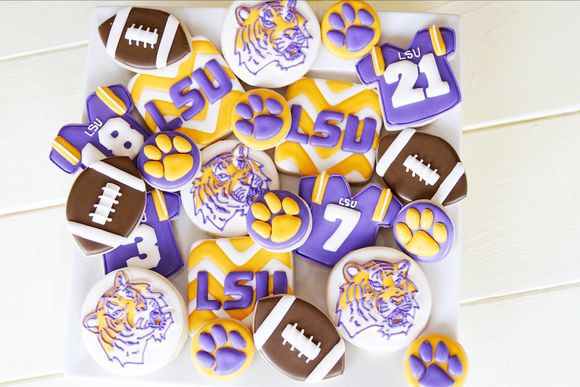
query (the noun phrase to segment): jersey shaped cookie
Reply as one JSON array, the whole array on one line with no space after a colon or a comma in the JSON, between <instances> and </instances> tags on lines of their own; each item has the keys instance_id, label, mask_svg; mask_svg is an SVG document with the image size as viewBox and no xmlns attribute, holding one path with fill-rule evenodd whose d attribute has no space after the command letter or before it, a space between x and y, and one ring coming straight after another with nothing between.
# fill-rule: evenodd
<instances>
[{"instance_id":1,"label":"jersey shaped cookie","mask_svg":"<svg viewBox=\"0 0 580 387\"><path fill-rule=\"evenodd\" d=\"M366 89L361 84L307 78L303 78L288 87L286 97L291 108L292 124L286 140L276 148L275 161L279 169L288 173L307 176L316 175L324 171L334 174L344 175L349 182L364 182L370 178L374 167L381 124L379 99L374 91Z\"/></svg>"},{"instance_id":2,"label":"jersey shaped cookie","mask_svg":"<svg viewBox=\"0 0 580 387\"><path fill-rule=\"evenodd\" d=\"M293 273L292 252L279 253L267 251L253 242L251 238L247 237L200 240L193 244L189 258L188 269L188 293L190 317L190 333L194 333L197 329L207 321L217 318L230 318L243 322L247 327L251 326L252 317L255 301L270 294L291 294L293 290Z\"/></svg>"},{"instance_id":3,"label":"jersey shaped cookie","mask_svg":"<svg viewBox=\"0 0 580 387\"><path fill-rule=\"evenodd\" d=\"M158 190L148 192L143 219L124 244L109 252L104 254L104 267L106 273L125 267L140 267L153 270L166 277L170 276L183 266L183 261L172 230L171 222L179 213L179 196L174 193L169 193Z\"/></svg>"},{"instance_id":4,"label":"jersey shaped cookie","mask_svg":"<svg viewBox=\"0 0 580 387\"><path fill-rule=\"evenodd\" d=\"M394 197L389 189L372 184L367 185L355 195L351 194L350 188L343 176L324 173L318 176L306 177L300 179L299 194L311 207L313 222L312 231L309 237L303 245L297 249L297 253L328 267L333 267L337 261L353 250L374 245L379 227L390 227L401 208L401 203Z\"/></svg>"},{"instance_id":5,"label":"jersey shaped cookie","mask_svg":"<svg viewBox=\"0 0 580 387\"><path fill-rule=\"evenodd\" d=\"M126 156L132 159L136 157L144 142L152 134L142 127L130 114L133 108L133 103L127 90L122 84L105 87L100 87L86 99L86 107L89 124L70 124L62 127L53 142L50 157L51 161L64 171L68 173L73 173L85 168L93 162L112 156Z\"/></svg>"},{"instance_id":6,"label":"jersey shaped cookie","mask_svg":"<svg viewBox=\"0 0 580 387\"><path fill-rule=\"evenodd\" d=\"M455 52L455 32L451 28L432 26L428 29L418 31L408 49L403 49L387 43L375 48L357 63L357 72L361 81L366 85L377 86L380 97L383 115L387 129L395 129L406 126L419 126L429 123L461 102L461 95L458 83L454 75L448 60Z\"/></svg>"},{"instance_id":7,"label":"jersey shaped cookie","mask_svg":"<svg viewBox=\"0 0 580 387\"><path fill-rule=\"evenodd\" d=\"M177 73L166 76L138 74L130 80L128 87L138 110L144 118L147 126L152 130L176 130L189 136L198 146L203 147L231 133L231 114L236 103L244 91L239 82L227 66L216 48L205 37L193 37L192 42L192 55L178 67Z\"/></svg>"}]
</instances>

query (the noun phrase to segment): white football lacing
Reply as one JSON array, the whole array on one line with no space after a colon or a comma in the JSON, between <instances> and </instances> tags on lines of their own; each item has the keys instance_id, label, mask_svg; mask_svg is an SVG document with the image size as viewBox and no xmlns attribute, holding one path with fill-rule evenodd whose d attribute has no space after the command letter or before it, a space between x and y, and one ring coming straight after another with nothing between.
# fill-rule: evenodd
<instances>
[{"instance_id":1,"label":"white football lacing","mask_svg":"<svg viewBox=\"0 0 580 387\"><path fill-rule=\"evenodd\" d=\"M136 28L134 23L132 26L127 29L125 35L125 40L126 38L131 46L134 41L139 48L139 43L143 43L143 47L147 49L147 44L149 44L151 49L153 49L158 40L158 36L157 29L150 31L150 27L143 31L143 24Z\"/></svg>"},{"instance_id":2,"label":"white football lacing","mask_svg":"<svg viewBox=\"0 0 580 387\"><path fill-rule=\"evenodd\" d=\"M418 155L416 154L412 156L410 154L404 161L403 165L406 169L406 172L411 172L413 177L417 176L419 179L419 181L425 181L425 185L434 185L438 180L440 176L437 172L437 169L431 169L431 163L425 164L423 159L417 160Z\"/></svg>"},{"instance_id":3,"label":"white football lacing","mask_svg":"<svg viewBox=\"0 0 580 387\"><path fill-rule=\"evenodd\" d=\"M115 198L122 196L120 192L120 188L118 185L111 183L107 183L106 186L102 187L103 194L98 196L99 202L92 207L96 208L95 212L88 214L91 218L92 222L103 225L108 222L112 222L112 218L108 216L116 211L112 207L120 202Z\"/></svg>"},{"instance_id":4,"label":"white football lacing","mask_svg":"<svg viewBox=\"0 0 580 387\"><path fill-rule=\"evenodd\" d=\"M291 346L290 350L293 351L296 349L299 351L298 356L299 359L303 354L306 358L306 363L316 358L319 354L321 350L320 347L320 343L313 342L313 336L307 337L304 334L304 329L298 330L297 327L297 323L292 324L294 325L289 324L285 327L281 335L284 340L282 344L284 345L288 342Z\"/></svg>"}]
</instances>

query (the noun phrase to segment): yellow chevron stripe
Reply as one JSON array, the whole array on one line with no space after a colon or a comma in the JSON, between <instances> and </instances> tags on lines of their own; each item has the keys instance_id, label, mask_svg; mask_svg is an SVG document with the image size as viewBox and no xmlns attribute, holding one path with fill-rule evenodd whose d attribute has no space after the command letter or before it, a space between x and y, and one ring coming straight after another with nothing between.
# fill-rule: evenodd
<instances>
[{"instance_id":1,"label":"yellow chevron stripe","mask_svg":"<svg viewBox=\"0 0 580 387\"><path fill-rule=\"evenodd\" d=\"M434 51L437 56L442 56L446 54L446 46L442 37L441 32L439 27L435 25L433 25L429 27L429 32L432 44Z\"/></svg>"},{"instance_id":2,"label":"yellow chevron stripe","mask_svg":"<svg viewBox=\"0 0 580 387\"><path fill-rule=\"evenodd\" d=\"M374 46L371 51L371 55L373 66L375 73L377 76L381 76L386 70L386 66L382 52L381 47L379 46Z\"/></svg>"},{"instance_id":3,"label":"yellow chevron stripe","mask_svg":"<svg viewBox=\"0 0 580 387\"><path fill-rule=\"evenodd\" d=\"M81 160L81 152L69 142L65 138L58 136L53 140L52 147L53 149L62 156L69 162L74 165L78 165Z\"/></svg>"},{"instance_id":4,"label":"yellow chevron stripe","mask_svg":"<svg viewBox=\"0 0 580 387\"><path fill-rule=\"evenodd\" d=\"M392 196L390 189L383 188L373 214L372 219L375 222L382 222L387 212L391 202Z\"/></svg>"},{"instance_id":5,"label":"yellow chevron stripe","mask_svg":"<svg viewBox=\"0 0 580 387\"><path fill-rule=\"evenodd\" d=\"M115 95L111 89L107 87L98 87L96 93L97 97L112 111L116 114L120 116L124 115L127 111L127 107L121 99Z\"/></svg>"},{"instance_id":6,"label":"yellow chevron stripe","mask_svg":"<svg viewBox=\"0 0 580 387\"><path fill-rule=\"evenodd\" d=\"M155 207L158 218L161 222L169 219L169 216L167 206L163 192L157 189L153 189L152 194L153 202Z\"/></svg>"},{"instance_id":7,"label":"yellow chevron stripe","mask_svg":"<svg viewBox=\"0 0 580 387\"><path fill-rule=\"evenodd\" d=\"M323 172L323 173L317 176L312 192L311 201L316 204L321 204L323 200L329 178L330 177L327 172Z\"/></svg>"}]
</instances>

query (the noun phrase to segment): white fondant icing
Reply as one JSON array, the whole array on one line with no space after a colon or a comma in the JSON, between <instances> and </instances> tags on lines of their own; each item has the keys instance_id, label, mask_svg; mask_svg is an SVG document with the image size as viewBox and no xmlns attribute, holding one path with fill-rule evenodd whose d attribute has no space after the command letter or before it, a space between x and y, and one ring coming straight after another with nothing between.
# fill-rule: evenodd
<instances>
[{"instance_id":1,"label":"white fondant icing","mask_svg":"<svg viewBox=\"0 0 580 387\"><path fill-rule=\"evenodd\" d=\"M164 68L167 66L167 62L170 50L175 37L175 35L179 26L179 21L173 15L169 15L164 30L158 49L156 60L156 68Z\"/></svg>"},{"instance_id":2,"label":"white fondant icing","mask_svg":"<svg viewBox=\"0 0 580 387\"><path fill-rule=\"evenodd\" d=\"M258 328L254 334L254 340L256 349L260 350L265 343L271 336L286 314L296 299L296 297L291 295L282 296L276 305Z\"/></svg>"},{"instance_id":3,"label":"white fondant icing","mask_svg":"<svg viewBox=\"0 0 580 387\"><path fill-rule=\"evenodd\" d=\"M438 203L443 203L465 172L464 165L459 161L441 184L436 192L432 198L432 200Z\"/></svg>"},{"instance_id":4,"label":"white fondant icing","mask_svg":"<svg viewBox=\"0 0 580 387\"><path fill-rule=\"evenodd\" d=\"M99 201L94 205L95 211L89 214L91 218L92 222L102 225L108 222L112 222L111 214L115 212L114 206L119 203L116 199L117 197L122 196L119 186L113 183L108 183L102 188L103 194L98 196Z\"/></svg>"},{"instance_id":5,"label":"white fondant icing","mask_svg":"<svg viewBox=\"0 0 580 387\"><path fill-rule=\"evenodd\" d=\"M331 203L326 206L324 214L325 219L331 222L340 222L333 234L324 242L323 249L333 252L336 252L350 235L360 220L361 214L360 212L354 209L342 206L332 203Z\"/></svg>"},{"instance_id":6,"label":"white fondant icing","mask_svg":"<svg viewBox=\"0 0 580 387\"><path fill-rule=\"evenodd\" d=\"M311 373L305 381L308 382L318 382L323 380L324 378L332 369L342 357L345 352L346 347L345 346L344 340L341 339L332 349L320 362Z\"/></svg>"},{"instance_id":7,"label":"white fondant icing","mask_svg":"<svg viewBox=\"0 0 580 387\"><path fill-rule=\"evenodd\" d=\"M112 25L110 31L107 41L106 48L107 52L111 57L115 57L118 44L121 39L123 31L129 15L131 11L132 7L125 7L118 11L115 17Z\"/></svg>"},{"instance_id":8,"label":"white fondant icing","mask_svg":"<svg viewBox=\"0 0 580 387\"><path fill-rule=\"evenodd\" d=\"M76 222L70 221L68 223L68 227L71 233L82 238L96 242L105 245L113 247L118 246L127 240L124 236L115 234L110 232Z\"/></svg>"},{"instance_id":9,"label":"white fondant icing","mask_svg":"<svg viewBox=\"0 0 580 387\"><path fill-rule=\"evenodd\" d=\"M143 180L102 161L98 161L88 166L98 172L105 175L134 189L139 191L144 192L146 188Z\"/></svg>"},{"instance_id":10,"label":"white fondant icing","mask_svg":"<svg viewBox=\"0 0 580 387\"><path fill-rule=\"evenodd\" d=\"M406 172L410 172L414 178L416 175L420 181L424 181L426 185L434 185L438 181L440 176L437 172L437 169L431 169L431 163L425 164L423 159L419 160L417 159L418 155L417 154L413 155L409 155L402 164L406 168Z\"/></svg>"},{"instance_id":11,"label":"white fondant icing","mask_svg":"<svg viewBox=\"0 0 580 387\"><path fill-rule=\"evenodd\" d=\"M144 48L148 48L153 49L157 43L159 35L158 35L156 27L152 32L149 26L145 30L143 25L138 26L140 27L135 27L135 24L132 24L126 31L124 37L128 41L129 45L137 44L136 45L138 48L142 42ZM146 46L149 45L149 47Z\"/></svg>"},{"instance_id":12,"label":"white fondant icing","mask_svg":"<svg viewBox=\"0 0 580 387\"><path fill-rule=\"evenodd\" d=\"M400 132L390 146L386 149L384 153L379 159L376 166L376 171L379 176L384 176L387 170L410 140L413 135L415 134L416 130L412 128L406 128Z\"/></svg>"},{"instance_id":13,"label":"white fondant icing","mask_svg":"<svg viewBox=\"0 0 580 387\"><path fill-rule=\"evenodd\" d=\"M313 342L313 336L307 337L304 333L304 329L297 329L297 323L292 324L294 325L289 324L285 327L281 334L283 340L281 345L285 345L288 343L292 352L296 351L298 358L305 357L305 362L307 363L316 358L319 354L321 350L320 347L320 342Z\"/></svg>"}]
</instances>

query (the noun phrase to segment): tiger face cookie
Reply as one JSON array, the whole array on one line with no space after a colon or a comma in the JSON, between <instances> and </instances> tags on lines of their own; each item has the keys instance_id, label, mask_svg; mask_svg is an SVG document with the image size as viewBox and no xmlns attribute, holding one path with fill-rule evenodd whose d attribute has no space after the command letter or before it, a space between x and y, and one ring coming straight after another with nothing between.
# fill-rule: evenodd
<instances>
[{"instance_id":1,"label":"tiger face cookie","mask_svg":"<svg viewBox=\"0 0 580 387\"><path fill-rule=\"evenodd\" d=\"M266 153L252 149L236 140L225 140L214 144L204 149L201 153L201 167L195 178L181 190L181 199L186 212L194 224L201 229L213 235L226 237L247 235L246 224L246 217L252 201L263 192L279 188L279 177L273 162Z\"/></svg>"},{"instance_id":2,"label":"tiger face cookie","mask_svg":"<svg viewBox=\"0 0 580 387\"><path fill-rule=\"evenodd\" d=\"M283 87L299 79L309 70L316 58L320 45L320 28L316 16L306 1L288 0L272 0L268 1L236 1L230 7L226 15L221 36L221 43L223 55L235 74L248 85L270 88Z\"/></svg>"},{"instance_id":3,"label":"tiger face cookie","mask_svg":"<svg viewBox=\"0 0 580 387\"><path fill-rule=\"evenodd\" d=\"M144 119L147 126L152 131L168 131L175 130L188 136L201 148L231 133L231 121L230 116L235 104L244 91L241 85L211 42L203 37L194 37L191 42L192 54L171 73L159 75L138 74L129 81L128 88L139 112Z\"/></svg>"},{"instance_id":4,"label":"tiger face cookie","mask_svg":"<svg viewBox=\"0 0 580 387\"><path fill-rule=\"evenodd\" d=\"M303 78L287 87L286 98L291 108L292 124L285 141L276 147L275 156L275 163L281 171L292 174L306 176L316 175L325 171L331 174L342 174L349 182L358 183L366 181L372 176L382 122L378 97L374 91L366 89L363 85L346 82L307 78Z\"/></svg>"}]
</instances>

